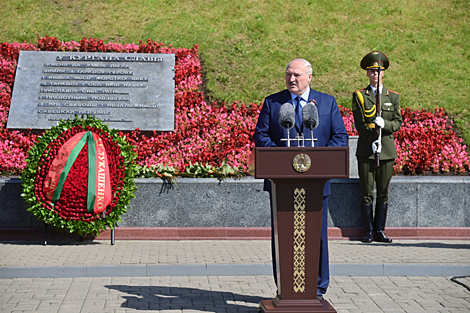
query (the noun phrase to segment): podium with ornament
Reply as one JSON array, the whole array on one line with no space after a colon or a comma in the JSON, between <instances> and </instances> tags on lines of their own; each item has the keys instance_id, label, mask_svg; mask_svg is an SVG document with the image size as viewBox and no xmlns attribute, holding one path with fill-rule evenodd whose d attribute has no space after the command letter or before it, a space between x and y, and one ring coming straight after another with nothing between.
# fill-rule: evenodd
<instances>
[{"instance_id":1,"label":"podium with ornament","mask_svg":"<svg viewBox=\"0 0 470 313\"><path fill-rule=\"evenodd\" d=\"M317 290L322 214L323 192L324 186L328 179L349 179L349 147L259 147L254 149L254 174L256 178L270 179L272 183L274 230L276 253L278 294L273 300L261 300L259 310L264 312L337 312L327 300L317 300Z\"/></svg>"}]
</instances>

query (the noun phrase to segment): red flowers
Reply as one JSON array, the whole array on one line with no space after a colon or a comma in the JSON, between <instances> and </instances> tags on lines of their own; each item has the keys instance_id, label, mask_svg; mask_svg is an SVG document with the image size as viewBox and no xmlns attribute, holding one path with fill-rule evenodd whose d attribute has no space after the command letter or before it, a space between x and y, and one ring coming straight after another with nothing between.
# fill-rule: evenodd
<instances>
[{"instance_id":1,"label":"red flowers","mask_svg":"<svg viewBox=\"0 0 470 313\"><path fill-rule=\"evenodd\" d=\"M57 157L57 153L64 143L76 134L84 131L83 126L76 126L66 131L49 144L48 148L43 153L39 161L40 167L35 179L34 186L35 194L37 199L44 203L43 207L46 208L62 218L69 220L80 220L89 223L94 215L87 211L88 166L88 144L83 147L71 169L64 184L60 198L54 206L50 201L47 201L44 193L45 179L47 174L51 169L52 162ZM111 190L115 198L119 197L118 188L122 187L122 181L125 169L119 146L105 133L95 127L86 127L86 129L98 134L101 138L105 147L109 162L109 170L111 181ZM105 212L106 216L112 212L112 207L108 206ZM114 198L112 202L118 201Z\"/></svg>"},{"instance_id":2,"label":"red flowers","mask_svg":"<svg viewBox=\"0 0 470 313\"><path fill-rule=\"evenodd\" d=\"M343 118L344 123L345 123L346 130L349 136L358 136L357 130L355 129L354 122L354 117L351 109L346 108L340 105L338 105L341 114Z\"/></svg>"},{"instance_id":3,"label":"red flowers","mask_svg":"<svg viewBox=\"0 0 470 313\"><path fill-rule=\"evenodd\" d=\"M466 146L462 144L462 139L458 137L452 129L453 122L447 116L442 108L436 108L433 113L429 110L424 110L411 111L409 107L402 111L403 121L402 129L396 134L395 142L397 147L398 158L395 163L395 172L402 172L406 174L420 174L426 172L438 173L441 172L449 172L462 173L470 170L470 159L466 150Z\"/></svg>"},{"instance_id":4,"label":"red flowers","mask_svg":"<svg viewBox=\"0 0 470 313\"><path fill-rule=\"evenodd\" d=\"M135 190L134 177L136 170L134 161L135 155L133 148L122 136L118 136L116 131L111 131L97 119L90 117L83 119L76 118L60 122L59 125L45 132L41 137L30 149L26 167L21 176L24 192L22 196L29 205L29 210L40 220L55 227L84 235L91 233L96 233L108 227L114 227L121 214L125 213ZM92 167L89 162L88 144L78 145L80 139L90 140L91 136L95 144L90 146L96 150L96 159L92 158ZM72 155L77 156L65 180L58 179L60 174L68 168L66 162L73 159ZM93 163L97 165L96 174L89 177L89 169L93 167ZM90 191L89 185L93 193L92 201L86 196ZM94 211L93 202L103 205ZM98 170L98 167L104 170L109 169L109 175ZM61 190L60 197L55 195L57 190ZM92 132L85 135L86 131Z\"/></svg>"},{"instance_id":5,"label":"red flowers","mask_svg":"<svg viewBox=\"0 0 470 313\"><path fill-rule=\"evenodd\" d=\"M140 166L141 175L163 177L171 177L177 175L193 174L197 165L202 175L213 175L219 172L225 175L242 175L247 171L248 158L253 145L252 138L261 104L240 104L236 102L230 105L205 102L201 87L201 69L197 45L190 49L167 47L160 43L149 40L135 44L125 44L105 43L101 40L90 38L84 38L79 42L60 42L56 37L39 38L36 46L31 44L5 43L1 44L0 65L0 173L21 173L26 166L25 159L29 149L35 140L34 136L8 131L5 127L11 99L11 91L16 63L20 50L71 51L83 51L141 53L174 53L176 57L175 72L175 131L144 136L137 130L128 136L137 155L136 163ZM448 126L449 122L442 109L437 110L434 114L425 110L413 112L407 109L403 111L404 121L401 131L397 134L396 141L399 156L395 166L395 173L413 174L427 172L458 172L469 171L469 159L465 147ZM353 117L350 109L339 106L349 135L357 135L353 123Z\"/></svg>"}]
</instances>

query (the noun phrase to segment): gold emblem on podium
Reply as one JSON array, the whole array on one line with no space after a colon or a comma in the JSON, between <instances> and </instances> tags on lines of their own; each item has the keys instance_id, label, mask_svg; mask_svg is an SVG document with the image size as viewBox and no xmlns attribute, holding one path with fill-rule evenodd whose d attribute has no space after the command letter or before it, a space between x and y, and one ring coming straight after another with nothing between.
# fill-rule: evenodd
<instances>
[{"instance_id":1,"label":"gold emblem on podium","mask_svg":"<svg viewBox=\"0 0 470 313\"><path fill-rule=\"evenodd\" d=\"M293 158L293 166L296 171L300 173L302 173L308 171L311 166L311 161L310 157L306 154L302 153L298 154Z\"/></svg>"}]
</instances>

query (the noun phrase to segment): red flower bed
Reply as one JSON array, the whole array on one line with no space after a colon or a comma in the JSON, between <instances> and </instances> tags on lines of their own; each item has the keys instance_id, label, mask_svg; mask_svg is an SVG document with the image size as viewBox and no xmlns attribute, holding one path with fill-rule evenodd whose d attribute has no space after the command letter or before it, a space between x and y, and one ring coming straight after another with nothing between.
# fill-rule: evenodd
<instances>
[{"instance_id":1,"label":"red flower bed","mask_svg":"<svg viewBox=\"0 0 470 313\"><path fill-rule=\"evenodd\" d=\"M436 173L445 172L463 173L469 171L470 163L470 159L466 150L466 146L462 144L462 139L458 137L452 129L453 121L450 120L442 108L437 108L432 112L428 110L424 110L411 111L409 107L404 110L402 108L403 124L401 130L396 134L395 143L396 143L398 156L395 163L395 172L402 172L405 174L419 174L427 172Z\"/></svg>"},{"instance_id":2,"label":"red flower bed","mask_svg":"<svg viewBox=\"0 0 470 313\"><path fill-rule=\"evenodd\" d=\"M344 107L340 105L338 105L339 109L344 121L346 130L349 136L358 136L358 133L354 125L354 118L352 110Z\"/></svg>"},{"instance_id":3,"label":"red flower bed","mask_svg":"<svg viewBox=\"0 0 470 313\"><path fill-rule=\"evenodd\" d=\"M234 103L229 105L205 102L200 87L202 83L200 71L201 67L197 52L197 45L190 49L166 47L162 44L150 40L136 44L125 44L105 43L101 40L84 38L79 42L62 42L55 38L54 37L39 38L36 45L31 44L5 43L1 44L0 65L0 173L18 174L24 170L28 149L36 140L35 136L10 131L5 129L17 61L20 50L150 53L174 53L176 57L175 72L175 131L143 137L137 129L130 136L130 140L138 156L136 160L141 175L163 177L171 177L177 175L185 175L202 177L238 175L242 175L248 171L248 158L253 145L252 137L261 105L252 103L248 105ZM396 173L412 174L426 172L458 172L469 171L469 158L464 146L447 125L440 122L445 116L442 110L434 113L423 111L411 112L408 108L404 113L404 124L396 139L399 156L395 168ZM350 135L356 135L351 110L340 106L347 130ZM414 114L430 121L419 120Z\"/></svg>"}]
</instances>

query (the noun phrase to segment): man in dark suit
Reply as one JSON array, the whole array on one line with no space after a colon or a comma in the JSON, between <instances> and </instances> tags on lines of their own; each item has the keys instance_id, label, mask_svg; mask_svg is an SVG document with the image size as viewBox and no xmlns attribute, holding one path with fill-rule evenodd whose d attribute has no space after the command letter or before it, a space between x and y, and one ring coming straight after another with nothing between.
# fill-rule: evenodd
<instances>
[{"instance_id":1,"label":"man in dark suit","mask_svg":"<svg viewBox=\"0 0 470 313\"><path fill-rule=\"evenodd\" d=\"M279 115L281 106L286 103L290 103L299 110L309 102L313 102L317 107L319 119L318 126L313 132L313 138L317 139L314 145L319 147L332 146L348 146L348 137L343 120L334 97L314 90L309 87L312 77L312 65L304 59L295 59L286 66L286 72L285 76L287 89L266 97L259 117L253 138L257 147L278 147L287 146L286 141L280 140L287 137L287 130L280 126ZM320 260L317 295L321 300L329 284L329 272L327 228L328 197L331 193L329 180L324 186L322 220ZM271 181L265 179L264 190L270 192L271 208L272 246L274 278L277 284L277 272L275 258L275 253L272 198L271 189ZM296 119L296 125L290 129L290 138L294 138L298 134L303 133L306 139L311 138L310 130L303 131L302 120ZM306 141L304 146L311 146L310 142ZM292 142L290 146L296 146L296 142Z\"/></svg>"}]
</instances>

